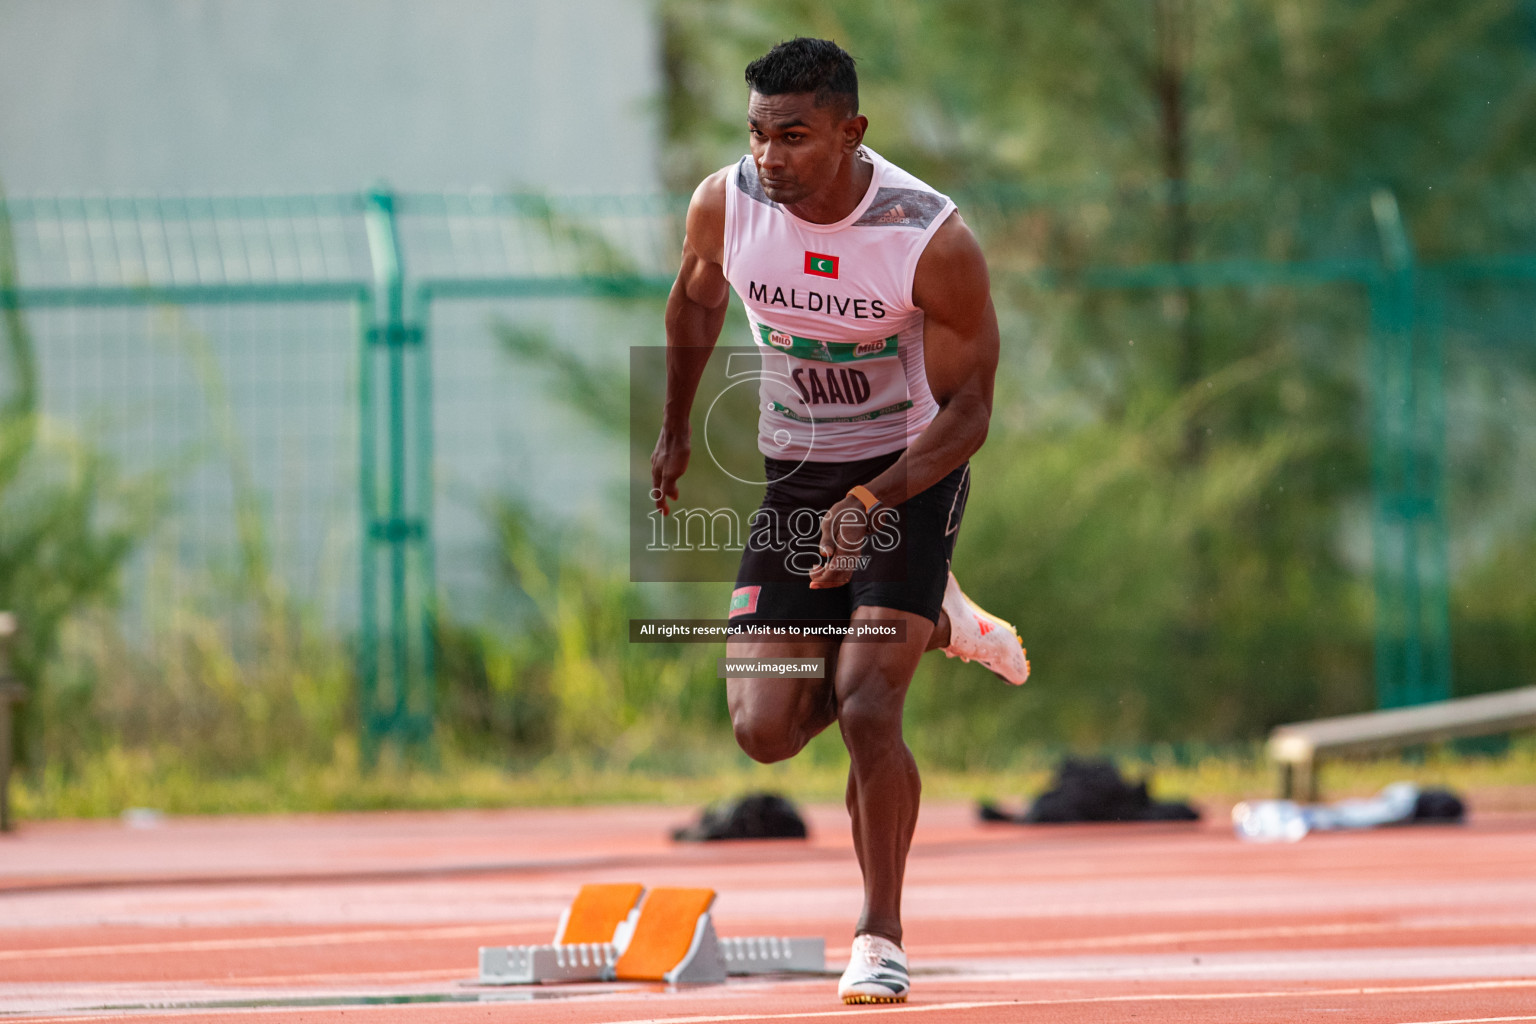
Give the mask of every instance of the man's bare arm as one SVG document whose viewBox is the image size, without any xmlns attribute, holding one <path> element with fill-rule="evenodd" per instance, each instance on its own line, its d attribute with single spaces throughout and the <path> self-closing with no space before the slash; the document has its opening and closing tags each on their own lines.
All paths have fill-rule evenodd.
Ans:
<svg viewBox="0 0 1536 1024">
<path fill-rule="evenodd" d="M 940 411 L 893 465 L 866 485 L 883 505 L 897 505 L 932 486 L 962 464 L 982 446 L 988 432 L 999 349 L 999 333 L 985 259 L 973 234 L 956 211 L 933 236 L 919 261 L 913 284 L 914 303 L 924 310 L 924 363 L 928 384 Z M 862 506 L 857 499 L 847 498 L 832 507 L 823 522 L 822 554 L 857 554 L 863 538 Z M 811 574 L 813 588 L 840 586 L 851 578 L 851 571 L 822 568 Z"/>
<path fill-rule="evenodd" d="M 918 263 L 913 289 L 914 303 L 925 311 L 924 360 L 928 384 L 940 411 L 887 474 L 893 478 L 888 486 L 881 480 L 869 486 L 875 495 L 893 505 L 928 488 L 969 459 L 982 446 L 989 429 L 1000 340 L 985 259 L 974 236 L 957 211 L 935 235 Z M 904 478 L 905 494 L 883 495 L 881 486 L 899 487 Z"/>
<path fill-rule="evenodd" d="M 729 301 L 729 290 L 722 268 L 723 256 L 726 170 L 707 177 L 694 192 L 689 206 L 680 272 L 670 292 L 665 313 L 667 378 L 662 428 L 651 459 L 656 506 L 668 514 L 668 501 L 678 497 L 677 481 L 686 470 L 691 452 L 690 413 L 699 382 L 722 327 Z"/>
</svg>

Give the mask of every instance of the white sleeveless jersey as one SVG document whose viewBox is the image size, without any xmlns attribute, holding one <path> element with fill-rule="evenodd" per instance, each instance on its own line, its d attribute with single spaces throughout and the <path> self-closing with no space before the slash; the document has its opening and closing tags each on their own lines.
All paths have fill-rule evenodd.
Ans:
<svg viewBox="0 0 1536 1024">
<path fill-rule="evenodd" d="M 765 455 L 797 461 L 848 462 L 896 451 L 908 446 L 939 411 L 928 386 L 923 361 L 923 312 L 913 304 L 912 287 L 917 263 L 927 243 L 955 207 L 946 197 L 865 147 L 861 152 L 874 166 L 867 194 L 847 217 L 829 225 L 804 221 L 765 196 L 751 156 L 743 157 L 731 171 L 727 182 L 723 272 L 745 306 L 753 341 L 763 356 L 759 387 L 759 448 Z"/>
</svg>

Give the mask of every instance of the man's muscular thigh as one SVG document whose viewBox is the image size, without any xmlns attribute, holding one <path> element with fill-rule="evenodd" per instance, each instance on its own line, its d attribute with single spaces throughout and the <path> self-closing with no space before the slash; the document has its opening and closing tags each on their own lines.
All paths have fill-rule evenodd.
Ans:
<svg viewBox="0 0 1536 1024">
<path fill-rule="evenodd" d="M 833 678 L 842 729 L 851 751 L 872 742 L 878 745 L 900 741 L 904 703 L 908 687 L 935 625 L 923 616 L 891 608 L 861 606 L 854 611 L 853 622 L 902 622 L 904 637 L 901 642 L 870 641 L 844 644 L 837 671 Z"/>
<path fill-rule="evenodd" d="M 824 658 L 824 678 L 787 678 L 769 675 L 727 678 L 727 698 L 734 732 L 741 749 L 755 760 L 766 763 L 790 758 L 837 717 L 835 681 L 839 643 L 827 639 L 801 642 L 737 640 L 727 642 L 726 657 L 731 659 Z"/>
</svg>

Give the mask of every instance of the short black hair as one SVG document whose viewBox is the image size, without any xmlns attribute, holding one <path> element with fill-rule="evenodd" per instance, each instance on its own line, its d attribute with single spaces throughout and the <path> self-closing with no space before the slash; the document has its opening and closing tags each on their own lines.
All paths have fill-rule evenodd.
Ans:
<svg viewBox="0 0 1536 1024">
<path fill-rule="evenodd" d="M 858 84 L 854 58 L 833 41 L 806 37 L 798 37 L 779 44 L 746 67 L 745 80 L 751 89 L 761 95 L 768 96 L 792 93 L 814 93 L 817 107 L 827 107 L 840 102 L 846 106 L 848 117 L 858 113 Z"/>
</svg>

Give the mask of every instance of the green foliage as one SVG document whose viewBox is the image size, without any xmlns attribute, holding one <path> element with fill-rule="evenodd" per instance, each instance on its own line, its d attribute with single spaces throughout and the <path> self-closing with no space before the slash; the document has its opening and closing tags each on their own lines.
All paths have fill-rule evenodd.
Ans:
<svg viewBox="0 0 1536 1024">
<path fill-rule="evenodd" d="M 722 695 L 714 674 L 715 649 L 702 644 L 628 644 L 629 620 L 655 615 L 651 595 L 628 583 L 622 560 L 612 555 L 613 539 L 584 535 L 580 529 L 543 523 L 516 499 L 496 499 L 487 511 L 496 529 L 496 573 L 510 597 L 513 619 L 494 628 L 456 623 L 450 606 L 439 630 L 439 666 L 445 727 L 458 747 L 500 757 L 526 758 L 557 753 L 615 767 L 663 763 L 724 724 Z"/>
<path fill-rule="evenodd" d="M 974 669 L 930 661 L 912 695 L 912 742 L 950 766 L 993 764 L 1019 742 L 1105 743 L 1254 737 L 1280 721 L 1370 707 L 1370 609 L 1365 297 L 1349 286 L 1272 281 L 1220 287 L 1195 271 L 1170 288 L 1134 287 L 1096 268 L 1225 260 L 1290 262 L 1380 258 L 1367 200 L 1371 187 L 1392 187 L 1425 259 L 1527 245 L 1536 235 L 1528 181 L 1536 137 L 1520 130 L 1536 103 L 1536 11 L 1520 0 L 1417 6 L 1394 0 L 1257 0 L 1093 0 L 1077 4 L 712 2 L 672 0 L 664 4 L 672 183 L 682 190 L 745 151 L 743 66 L 779 40 L 802 34 L 835 38 L 857 56 L 872 147 L 957 197 L 988 255 L 1004 338 L 993 430 L 976 463 L 974 491 L 956 557 L 957 573 L 982 604 L 1018 621 L 1041 683 L 1011 694 Z M 1508 482 L 1530 450 L 1529 433 L 1483 407 L 1479 415 L 1505 428 L 1453 429 L 1453 545 L 1464 555 L 1457 585 L 1458 671 L 1468 692 L 1512 683 L 1536 643 L 1524 593 L 1507 572 L 1536 502 Z M 1447 388 L 1470 399 L 1479 372 L 1530 380 L 1529 360 L 1484 347 L 1452 367 Z M 1485 333 L 1495 313 L 1529 321 L 1529 299 L 1465 294 L 1458 312 Z"/>
<path fill-rule="evenodd" d="M 1121 189 L 1161 185 L 1165 175 L 1169 78 L 1182 80 L 1190 181 L 1210 185 L 1260 183 L 1268 198 L 1313 181 L 1391 184 L 1407 197 L 1411 221 L 1433 189 L 1461 194 L 1529 168 L 1536 140 L 1520 129 L 1533 115 L 1532 14 L 1523 0 L 1482 0 L 1451 4 L 1408 4 L 1398 0 L 1082 0 L 1069 4 L 1001 4 L 978 0 L 815 3 L 808 0 L 667 0 L 663 6 L 672 185 L 682 191 L 744 151 L 745 64 L 783 39 L 802 34 L 834 38 L 859 59 L 862 110 L 871 118 L 870 142 L 883 154 L 948 191 L 1007 184 L 1039 190 L 1096 183 Z"/>
<path fill-rule="evenodd" d="M 355 743 L 343 735 L 326 761 L 272 761 L 255 771 L 213 775 L 169 750 L 109 749 L 85 755 L 71 772 L 53 766 L 15 782 L 15 809 L 22 820 L 114 816 L 131 807 L 151 807 L 171 815 L 548 806 L 641 802 L 679 805 L 679 825 L 691 809 L 730 794 L 766 789 L 791 794 L 795 800 L 839 804 L 846 782 L 846 760 L 817 761 L 805 755 L 773 765 L 757 765 L 719 746 L 672 770 L 596 767 L 580 758 L 549 758 L 508 773 L 499 763 L 445 749 L 439 765 L 385 764 L 372 771 L 363 770 Z M 1324 762 L 1321 786 L 1327 800 L 1368 795 L 1397 780 L 1448 788 L 1467 796 L 1477 813 L 1531 810 L 1529 781 L 1536 770 L 1536 743 L 1526 737 L 1496 757 L 1472 756 L 1441 746 L 1411 757 Z M 1150 776 L 1158 798 L 1193 800 L 1217 823 L 1235 800 L 1273 795 L 1274 772 L 1253 750 L 1211 751 L 1189 760 L 1173 759 L 1165 748 L 1139 754 L 1120 752 L 1117 762 L 1128 777 Z M 956 772 L 925 764 L 923 800 L 1002 799 L 1014 805 L 1047 789 L 1054 762 L 1046 751 L 1001 770 Z"/>
<path fill-rule="evenodd" d="M 8 300 L 0 305 L 0 357 L 3 361 L 0 401 L 0 608 L 14 613 L 20 629 L 8 645 L 9 664 L 31 694 L 15 724 L 23 759 L 34 760 L 37 724 L 43 720 L 39 705 L 48 664 L 57 650 L 60 631 L 69 616 L 113 597 L 123 563 L 155 518 L 158 504 L 152 480 L 125 484 L 102 457 L 39 414 L 37 368 L 32 339 L 23 311 Z M 0 191 L 0 295 L 10 296 L 18 282 L 9 222 Z"/>
<path fill-rule="evenodd" d="M 948 768 L 993 768 L 1019 745 L 1065 743 L 1084 748 L 1161 741 L 1227 742 L 1261 735 L 1269 725 L 1357 707 L 1368 699 L 1370 637 L 1368 583 L 1327 563 L 1331 517 L 1325 509 L 1286 508 L 1285 490 L 1330 441 L 1326 431 L 1299 423 L 1256 439 L 1218 438 L 1196 467 L 1179 465 L 1186 424 L 1209 406 L 1269 387 L 1287 368 L 1274 354 L 1234 365 L 1171 407 L 1152 414 L 1132 411 L 1119 423 L 1072 424 L 1059 414 L 1044 414 L 1035 430 L 994 437 L 973 461 L 973 490 L 955 559 L 955 571 L 977 602 L 1016 621 L 1035 668 L 1029 685 L 1014 691 L 975 667 L 929 659 L 909 698 L 912 744 Z M 1310 510 L 1317 536 L 1272 528 L 1271 517 L 1304 527 Z"/>
<path fill-rule="evenodd" d="M 1030 350 L 1005 366 L 1000 392 L 1039 395 L 1000 407 L 990 441 L 979 456 L 956 565 L 967 586 L 983 604 L 1018 620 L 1036 661 L 1037 685 L 1011 691 L 981 670 L 930 656 L 909 699 L 915 724 L 908 738 L 926 762 L 961 771 L 1012 764 L 1023 747 L 1126 745 L 1154 740 L 1227 742 L 1253 737 L 1275 722 L 1356 708 L 1369 702 L 1369 583 L 1335 553 L 1339 501 L 1364 487 L 1364 458 L 1351 410 L 1357 398 L 1352 380 L 1332 376 L 1291 300 L 1288 313 L 1250 324 L 1246 340 L 1270 343 L 1169 401 L 1163 385 L 1113 383 L 1102 408 L 1050 375 L 1030 386 L 1035 363 L 1058 355 Z M 624 734 L 623 717 L 678 736 L 720 724 L 721 697 L 704 661 L 694 661 L 688 691 L 699 702 L 681 716 L 672 700 L 618 707 L 649 687 L 617 686 L 626 673 L 651 673 L 656 658 L 699 659 L 699 648 L 660 649 L 624 642 L 626 617 L 684 613 L 689 598 L 700 597 L 695 614 L 716 614 L 724 585 L 684 593 L 625 582 L 620 560 L 583 558 L 601 545 L 534 528 L 525 508 L 497 505 L 504 570 L 538 610 L 497 631 L 472 634 L 473 670 L 475 707 L 500 709 L 501 723 L 484 710 L 470 717 L 523 750 L 580 750 Z M 619 429 L 609 406 L 623 386 L 619 368 L 564 351 L 538 330 L 501 328 L 511 355 L 552 375 L 556 392 L 609 432 Z M 1030 304 L 1040 316 L 1117 318 L 1142 327 L 1158 316 L 1134 301 L 1083 312 L 1082 296 L 1041 293 Z M 586 670 L 562 679 L 559 659 L 573 649 L 610 682 L 606 691 L 589 686 Z M 1203 459 L 1187 465 L 1182 448 L 1194 422 L 1208 431 Z M 581 707 L 595 695 L 609 703 L 609 720 L 583 725 Z M 630 424 L 637 450 L 646 448 L 660 418 Z M 661 393 L 656 368 L 642 363 L 640 388 Z M 555 577 L 567 578 L 565 602 L 549 599 Z M 580 643 L 560 645 L 561 628 L 579 629 Z M 700 479 L 684 478 L 691 502 Z M 442 664 L 466 662 L 450 651 Z"/>
<path fill-rule="evenodd" d="M 508 616 L 493 626 L 474 625 L 457 616 L 450 594 L 439 616 L 437 659 L 444 727 L 456 747 L 499 758 L 576 757 L 618 767 L 677 763 L 693 748 L 714 746 L 724 719 L 723 693 L 714 677 L 714 647 L 706 645 L 627 643 L 630 619 L 678 613 L 651 591 L 629 584 L 622 535 L 569 521 L 548 522 L 517 496 L 488 497 L 484 510 L 496 540 L 492 571 Z M 617 440 L 629 430 L 629 383 L 622 363 L 579 356 L 557 344 L 547 332 L 525 324 L 499 323 L 494 327 L 510 357 L 549 376 L 550 389 L 603 433 Z M 636 304 L 637 317 L 659 318 L 660 309 L 653 302 Z"/>
<path fill-rule="evenodd" d="M 47 430 L 32 439 L 27 457 L 0 490 L 0 606 L 15 612 L 20 627 L 11 647 L 12 665 L 22 683 L 37 697 L 42 692 L 48 663 L 56 650 L 61 627 L 69 616 L 114 596 L 123 563 L 153 518 L 156 506 L 151 493 L 121 484 L 100 457 L 65 439 L 51 437 Z M 13 422 L 0 425 L 0 435 L 32 430 Z M 25 724 L 34 720 L 36 712 L 28 708 L 21 721 Z"/>
<path fill-rule="evenodd" d="M 259 603 L 215 583 L 184 578 L 175 587 L 178 599 L 165 619 L 150 623 L 145 636 L 125 636 L 120 618 L 108 611 L 71 617 L 38 709 L 43 722 L 40 763 L 66 780 L 112 752 L 156 760 L 172 758 L 193 774 L 220 776 L 326 762 L 338 737 L 351 733 L 352 689 L 349 650 L 317 625 L 312 616 L 286 601 Z"/>
<path fill-rule="evenodd" d="M 213 458 L 230 472 L 234 503 L 234 564 L 187 567 L 154 536 L 170 481 L 182 464 L 171 463 L 137 480 L 120 482 L 101 458 L 80 444 L 50 443 L 46 421 L 25 471 L 0 490 L 0 605 L 9 601 L 23 624 L 18 666 L 34 689 L 29 705 L 32 767 L 64 785 L 94 764 L 175 758 L 191 775 L 253 771 L 270 764 L 324 760 L 349 726 L 352 692 L 348 646 L 289 593 L 273 569 L 264 511 L 249 472 L 224 382 L 208 340 L 173 309 L 164 311 L 166 338 L 184 353 L 200 385 L 209 417 L 206 448 L 180 456 L 186 465 Z M 139 617 L 124 618 L 117 598 L 123 565 L 133 554 L 141 558 Z"/>
<path fill-rule="evenodd" d="M 859 58 L 870 145 L 959 199 L 987 252 L 1005 340 L 993 430 L 981 454 L 955 567 L 974 598 L 1019 624 L 1035 665 L 1035 681 L 1016 692 L 977 668 L 929 656 L 910 695 L 909 737 L 928 769 L 1035 772 L 1060 747 L 1249 743 L 1274 723 L 1370 706 L 1364 297 L 1343 285 L 1185 280 L 1166 288 L 1124 287 L 1094 269 L 1215 260 L 1325 261 L 1379 256 L 1365 198 L 1376 185 L 1392 186 L 1424 257 L 1500 251 L 1532 238 L 1536 22 L 1523 0 L 1411 5 L 1400 0 L 1086 0 L 1071 4 L 662 0 L 667 181 L 682 192 L 744 151 L 742 66 L 777 41 L 802 32 L 840 39 Z M 38 417 L 36 367 L 21 311 L 5 305 L 0 406 L 0 596 L 24 621 L 18 665 L 34 689 L 41 769 L 29 781 L 32 813 L 111 813 L 128 801 L 191 810 L 423 805 L 691 793 L 676 777 L 772 779 L 733 751 L 711 645 L 628 645 L 631 617 L 718 614 L 725 587 L 632 586 L 612 532 L 542 519 L 516 496 L 484 496 L 497 544 L 487 563 L 508 614 L 487 624 L 443 598 L 437 638 L 443 766 L 475 781 L 457 789 L 441 775 L 359 777 L 352 741 L 350 657 L 341 638 L 274 576 L 263 517 L 206 339 L 166 314 L 209 402 L 209 452 L 229 467 L 237 499 L 238 564 L 188 580 L 150 547 L 150 584 L 178 594 L 173 611 L 131 638 L 107 610 L 122 564 L 155 519 L 158 481 L 122 482 L 101 459 Z M 1454 437 L 1456 673 L 1466 692 L 1529 681 L 1536 664 L 1536 612 L 1528 579 L 1536 488 L 1527 478 L 1532 362 L 1514 349 L 1460 355 L 1451 385 L 1483 419 Z M 505 347 L 614 440 L 634 429 L 619 353 L 566 346 L 525 324 L 499 326 Z M 635 268 L 601 231 L 547 203 L 523 199 L 580 273 L 632 280 Z M 1513 346 L 1528 346 L 1530 296 L 1466 295 L 1462 312 L 1479 326 L 1501 316 Z M 836 791 L 842 751 L 830 732 L 785 772 L 815 793 Z M 662 318 L 655 302 L 629 307 L 654 340 Z M 15 283 L 7 234 L 0 230 L 0 289 Z M 474 764 L 523 770 L 524 788 Z M 204 778 L 245 779 L 204 793 Z"/>
<path fill-rule="evenodd" d="M 511 323 L 497 323 L 495 331 L 508 355 L 514 359 L 539 367 L 551 373 L 553 393 L 583 414 L 602 431 L 612 436 L 622 436 L 628 424 L 628 387 L 625 375 L 612 366 L 604 372 L 591 366 L 580 356 L 561 346 L 546 332 Z M 654 318 L 659 315 L 653 304 L 647 304 L 638 316 Z"/>
</svg>

